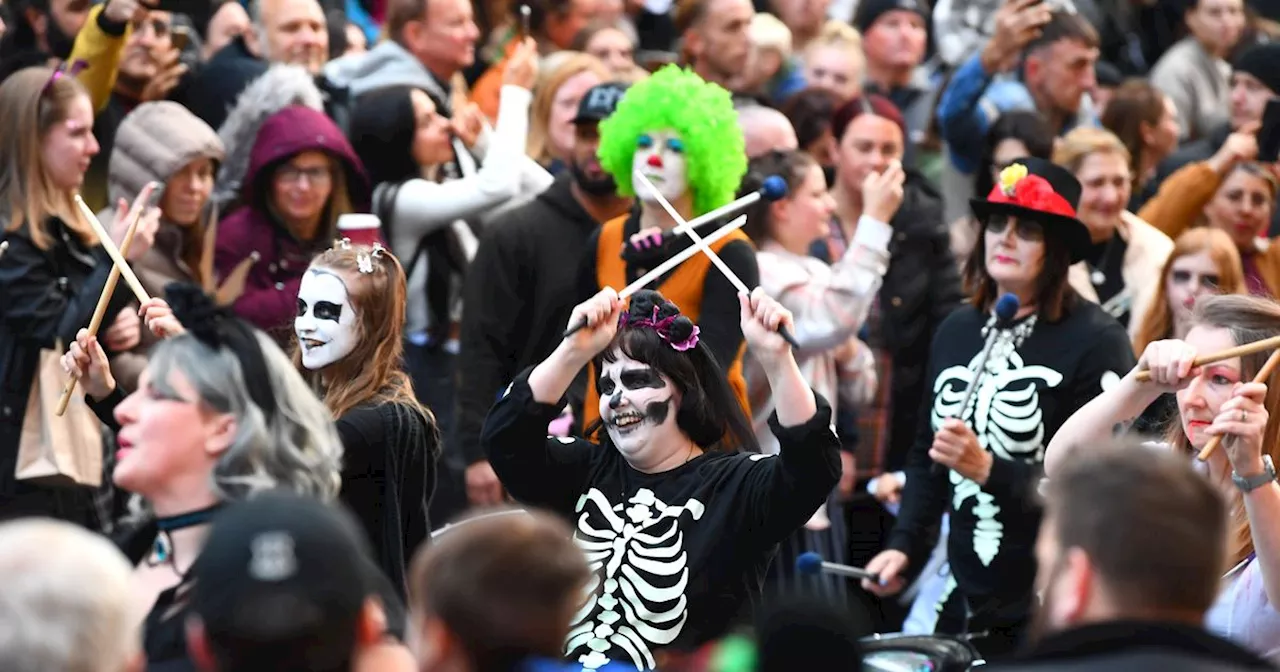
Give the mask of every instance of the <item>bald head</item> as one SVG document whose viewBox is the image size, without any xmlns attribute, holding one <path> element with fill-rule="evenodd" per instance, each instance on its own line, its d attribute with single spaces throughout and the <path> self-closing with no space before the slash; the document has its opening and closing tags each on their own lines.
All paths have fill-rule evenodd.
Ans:
<svg viewBox="0 0 1280 672">
<path fill-rule="evenodd" d="M 8 672 L 120 672 L 143 669 L 140 634 L 131 593 L 131 567 L 125 558 L 107 539 L 70 524 L 46 519 L 25 519 L 0 524 L 0 617 L 0 668 Z"/>
<path fill-rule="evenodd" d="M 760 105 L 752 105 L 739 109 L 738 119 L 744 135 L 746 153 L 749 158 L 755 158 L 773 150 L 791 150 L 798 149 L 798 141 L 793 127 L 787 117 L 777 110 Z"/>
</svg>

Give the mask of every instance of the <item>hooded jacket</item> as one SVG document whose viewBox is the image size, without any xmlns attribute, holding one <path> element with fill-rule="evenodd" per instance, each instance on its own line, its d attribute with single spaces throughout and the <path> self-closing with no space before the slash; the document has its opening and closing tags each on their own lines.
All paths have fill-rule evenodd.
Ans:
<svg viewBox="0 0 1280 672">
<path fill-rule="evenodd" d="M 219 170 L 212 200 L 226 213 L 236 205 L 250 161 L 250 157 L 259 129 L 267 118 L 292 105 L 300 105 L 318 111 L 324 111 L 323 95 L 307 71 L 300 66 L 275 65 L 254 81 L 240 95 L 225 121 L 218 129 L 218 135 L 225 149 L 225 159 Z"/>
<path fill-rule="evenodd" d="M 364 170 L 346 138 L 333 122 L 321 112 L 302 106 L 290 106 L 273 115 L 263 123 L 254 142 L 240 195 L 242 205 L 219 224 L 214 265 L 219 278 L 224 278 L 243 260 L 257 254 L 247 276 L 244 292 L 234 304 L 236 314 L 271 335 L 283 346 L 292 339 L 292 325 L 301 278 L 314 255 L 331 244 L 334 231 L 321 231 L 313 241 L 299 241 L 268 211 L 267 186 L 275 168 L 301 152 L 322 151 L 336 159 L 337 166 L 344 170 L 349 198 L 355 211 L 367 211 L 369 188 Z"/>
<path fill-rule="evenodd" d="M 181 105 L 167 101 L 144 103 L 124 118 L 117 130 L 114 149 L 110 158 L 108 178 L 108 206 L 99 216 L 105 227 L 114 222 L 116 210 L 113 204 L 122 199 L 131 203 L 148 183 L 153 181 L 165 184 L 188 164 L 199 158 L 207 158 L 219 163 L 224 157 L 222 142 L 210 127 Z M 185 227 L 167 220 L 162 217 L 153 245 L 143 258 L 131 265 L 150 296 L 163 296 L 165 286 L 173 282 L 201 284 L 199 269 L 190 267 L 184 259 Z M 138 348 L 112 359 L 112 367 L 117 383 L 127 390 L 135 390 L 137 378 L 146 363 L 146 354 L 156 339 L 145 328 Z M 204 226 L 203 218 L 193 226 Z"/>
</svg>

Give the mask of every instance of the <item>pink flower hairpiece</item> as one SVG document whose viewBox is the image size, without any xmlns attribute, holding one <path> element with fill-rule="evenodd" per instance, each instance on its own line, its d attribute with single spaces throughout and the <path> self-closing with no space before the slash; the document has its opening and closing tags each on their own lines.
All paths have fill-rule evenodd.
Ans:
<svg viewBox="0 0 1280 672">
<path fill-rule="evenodd" d="M 83 59 L 78 59 L 69 64 L 64 61 L 55 69 L 51 76 L 42 89 L 42 94 L 48 92 L 55 82 L 57 82 L 63 75 L 73 77 L 89 67 L 89 63 Z"/>
<path fill-rule="evenodd" d="M 659 307 L 655 305 L 651 317 L 641 318 L 630 318 L 628 313 L 624 312 L 619 319 L 620 326 L 630 326 L 634 328 L 650 328 L 657 332 L 662 339 L 670 344 L 673 349 L 683 352 L 692 349 L 698 344 L 700 330 L 698 326 L 694 325 L 688 338 L 681 341 L 672 341 L 670 331 L 671 326 L 679 315 L 658 319 Z"/>
</svg>

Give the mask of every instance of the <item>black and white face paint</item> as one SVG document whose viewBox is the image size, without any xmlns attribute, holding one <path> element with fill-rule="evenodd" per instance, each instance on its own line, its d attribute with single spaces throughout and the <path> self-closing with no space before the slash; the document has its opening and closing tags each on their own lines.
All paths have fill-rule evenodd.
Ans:
<svg viewBox="0 0 1280 672">
<path fill-rule="evenodd" d="M 357 317 L 350 301 L 345 283 L 340 276 L 328 270 L 312 268 L 304 275 L 300 285 L 295 322 L 295 330 L 301 350 L 302 364 L 309 370 L 320 370 L 341 360 L 353 351 L 357 341 Z"/>
<path fill-rule="evenodd" d="M 604 363 L 597 385 L 599 393 L 599 412 L 612 442 L 629 462 L 646 461 L 647 454 L 666 441 L 676 445 L 683 442 L 675 418 L 680 396 L 671 380 L 649 366 L 617 353 L 617 361 Z"/>
</svg>

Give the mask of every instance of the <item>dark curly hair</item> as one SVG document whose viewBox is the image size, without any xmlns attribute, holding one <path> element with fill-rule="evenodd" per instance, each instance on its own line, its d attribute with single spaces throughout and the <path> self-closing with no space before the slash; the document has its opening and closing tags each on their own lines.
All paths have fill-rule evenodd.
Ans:
<svg viewBox="0 0 1280 672">
<path fill-rule="evenodd" d="M 694 334 L 695 325 L 688 317 L 681 314 L 679 308 L 656 291 L 642 290 L 632 296 L 621 327 L 611 343 L 592 363 L 597 376 L 605 363 L 616 362 L 620 354 L 650 366 L 673 381 L 682 398 L 676 416 L 677 426 L 702 449 L 760 451 L 749 422 L 727 380 L 727 374 L 703 342 L 685 351 L 676 350 L 670 343 L 684 341 Z M 600 419 L 587 426 L 585 434 L 589 437 L 595 436 L 602 447 L 613 447 Z M 654 319 L 674 318 L 667 327 L 665 336 L 653 327 L 637 325 L 642 320 Z"/>
</svg>

